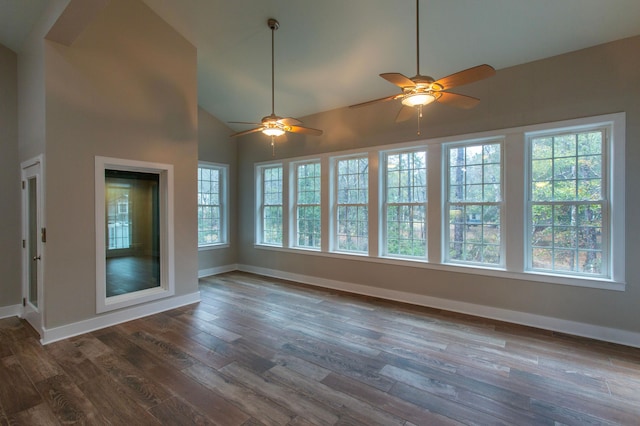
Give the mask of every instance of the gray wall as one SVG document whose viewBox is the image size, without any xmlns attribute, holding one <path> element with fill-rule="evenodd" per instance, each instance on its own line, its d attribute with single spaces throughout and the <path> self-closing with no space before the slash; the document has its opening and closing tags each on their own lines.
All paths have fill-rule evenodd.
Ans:
<svg viewBox="0 0 640 426">
<path fill-rule="evenodd" d="M 48 235 L 45 256 L 45 327 L 50 328 L 96 317 L 95 298 L 96 288 L 94 158 L 100 156 L 170 164 L 174 166 L 175 268 L 176 296 L 197 292 L 196 209 L 197 125 L 196 49 L 139 0 L 112 0 L 70 47 L 45 40 L 44 50 L 46 117 L 46 212 Z"/>
<path fill-rule="evenodd" d="M 223 123 L 200 107 L 198 111 L 198 160 L 229 165 L 229 236 L 230 246 L 222 248 L 198 250 L 198 270 L 203 271 L 235 265 L 237 256 L 237 198 L 237 150 L 236 141 L 228 137 L 233 131 Z"/>
<path fill-rule="evenodd" d="M 21 197 L 20 190 L 20 170 L 18 148 L 18 118 L 17 85 L 17 54 L 0 44 L 0 254 L 0 308 L 19 304 L 21 299 L 20 242 L 21 237 L 20 226 Z"/>
<path fill-rule="evenodd" d="M 611 291 L 490 277 L 477 275 L 265 250 L 254 249 L 254 162 L 271 160 L 271 150 L 261 134 L 244 137 L 239 143 L 239 207 L 239 263 L 252 266 L 427 296 L 631 331 L 640 332 L 640 318 L 637 313 L 640 306 L 640 265 L 637 254 L 640 250 L 640 223 L 635 218 L 640 208 L 639 186 L 640 172 L 640 99 L 640 36 L 502 70 L 490 79 L 460 88 L 457 92 L 481 98 L 481 104 L 473 110 L 459 110 L 442 105 L 432 105 L 425 112 L 421 139 L 457 135 L 625 111 L 626 115 L 626 266 L 627 292 Z M 303 118 L 304 125 L 325 130 L 323 137 L 288 136 L 288 141 L 278 145 L 276 156 L 282 158 L 416 140 L 416 120 L 396 125 L 394 119 L 399 107 L 397 103 L 389 102 L 359 109 L 339 109 Z"/>
</svg>

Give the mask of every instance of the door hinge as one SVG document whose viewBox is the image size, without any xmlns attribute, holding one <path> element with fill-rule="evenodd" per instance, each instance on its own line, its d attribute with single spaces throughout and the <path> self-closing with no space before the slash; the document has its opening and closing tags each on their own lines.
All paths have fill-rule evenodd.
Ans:
<svg viewBox="0 0 640 426">
<path fill-rule="evenodd" d="M 21 181 L 21 186 L 23 190 L 26 188 L 26 183 L 23 179 L 23 181 Z"/>
<path fill-rule="evenodd" d="M 25 306 L 26 308 L 26 298 L 23 297 L 22 303 L 24 308 Z"/>
<path fill-rule="evenodd" d="M 41 228 L 41 241 L 44 243 L 46 243 L 46 228 L 42 227 L 44 228 Z"/>
<path fill-rule="evenodd" d="M 26 240 L 23 239 L 22 242 L 22 248 L 26 248 Z"/>
</svg>

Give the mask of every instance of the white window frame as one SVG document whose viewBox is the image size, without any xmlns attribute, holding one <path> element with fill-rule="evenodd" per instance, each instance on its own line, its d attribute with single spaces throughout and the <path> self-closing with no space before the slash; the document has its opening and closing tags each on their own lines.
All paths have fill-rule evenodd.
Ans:
<svg viewBox="0 0 640 426">
<path fill-rule="evenodd" d="M 429 216 L 428 211 L 429 207 L 428 196 L 429 178 L 428 180 L 429 168 L 428 164 L 429 158 L 428 150 L 426 146 L 417 146 L 400 149 L 381 151 L 380 170 L 380 180 L 381 180 L 379 197 L 381 201 L 379 234 L 381 236 L 379 245 L 381 249 L 381 256 L 390 258 L 409 259 L 425 261 L 429 254 L 428 248 L 429 234 L 428 230 Z M 390 203 L 388 199 L 388 162 L 389 156 L 407 154 L 413 154 L 423 152 L 425 156 L 425 202 L 406 202 Z M 389 253 L 388 248 L 388 210 L 390 205 L 399 206 L 420 206 L 424 207 L 425 213 L 425 219 L 423 224 L 425 232 L 424 254 L 420 256 L 403 255 L 394 253 Z"/>
<path fill-rule="evenodd" d="M 135 305 L 175 295 L 174 240 L 174 180 L 173 165 L 133 160 L 95 156 L 95 215 L 96 237 L 96 312 L 100 313 Z M 159 196 L 160 256 L 160 286 L 110 297 L 106 297 L 106 242 L 105 219 L 105 170 L 119 170 L 159 174 Z"/>
<path fill-rule="evenodd" d="M 284 163 L 279 162 L 277 163 L 272 163 L 256 165 L 256 207 L 256 227 L 255 244 L 258 246 L 283 247 L 287 247 L 287 237 L 288 233 L 285 231 L 287 227 L 288 219 L 287 209 L 284 207 L 288 205 L 288 197 L 286 197 L 288 185 L 285 178 L 288 170 Z M 274 168 L 281 168 L 281 203 L 269 205 L 274 206 L 280 205 L 282 218 L 281 229 L 281 242 L 277 243 L 265 241 L 264 235 L 264 213 L 267 206 L 265 202 L 264 186 L 265 182 L 264 177 L 265 170 Z"/>
<path fill-rule="evenodd" d="M 291 179 L 292 185 L 293 203 L 290 216 L 292 219 L 292 229 L 289 234 L 292 236 L 291 241 L 291 246 L 296 248 L 317 251 L 321 250 L 322 246 L 324 230 L 322 224 L 322 211 L 323 187 L 322 178 L 323 172 L 322 161 L 319 159 L 310 159 L 312 160 L 299 161 L 291 163 L 290 168 L 292 175 Z M 320 232 L 318 246 L 301 245 L 299 242 L 299 211 L 301 207 L 317 207 L 320 215 L 319 220 L 319 226 Z M 317 165 L 321 171 L 318 177 L 319 185 L 318 189 L 319 193 L 318 203 L 302 204 L 299 201 L 299 168 L 307 165 Z"/>
<path fill-rule="evenodd" d="M 624 193 L 625 175 L 624 169 L 625 121 L 624 112 L 605 116 L 585 118 L 560 123 L 556 126 L 534 129 L 525 133 L 526 145 L 525 162 L 526 170 L 525 189 L 526 193 L 525 218 L 525 269 L 527 273 L 570 277 L 597 280 L 610 280 L 614 282 L 624 282 L 625 278 L 624 267 L 624 245 L 625 197 Z M 550 271 L 533 268 L 533 257 L 531 243 L 531 226 L 532 222 L 531 211 L 532 202 L 531 183 L 532 179 L 531 160 L 531 146 L 532 140 L 539 137 L 583 132 L 592 130 L 602 130 L 604 134 L 602 158 L 602 200 L 592 204 L 602 203 L 602 250 L 603 270 L 600 275 L 568 271 Z M 568 204 L 581 204 L 577 200 Z"/>
<path fill-rule="evenodd" d="M 364 207 L 369 218 L 372 210 L 376 210 L 370 207 L 371 199 L 369 192 L 371 191 L 370 176 L 370 170 L 371 162 L 367 152 L 361 152 L 357 154 L 345 156 L 337 156 L 332 158 L 332 173 L 333 179 L 331 203 L 332 219 L 332 233 L 331 237 L 332 245 L 332 251 L 338 253 L 346 253 L 354 255 L 362 255 L 367 256 L 370 252 L 372 239 L 371 236 L 371 228 L 367 220 L 367 249 L 362 251 L 358 250 L 350 250 L 339 247 L 338 237 L 339 219 L 338 220 L 339 208 L 342 206 L 359 208 Z M 367 203 L 338 203 L 339 191 L 339 164 L 341 161 L 358 160 L 365 159 L 367 162 Z"/>
<path fill-rule="evenodd" d="M 480 139 L 460 141 L 443 144 L 443 164 L 441 176 L 444 189 L 443 194 L 443 213 L 442 211 L 443 223 L 442 233 L 443 241 L 443 262 L 453 264 L 465 264 L 479 267 L 494 268 L 505 268 L 504 247 L 505 245 L 503 227 L 505 210 L 504 205 L 505 196 L 504 193 L 504 142 L 503 138 L 488 138 L 486 139 Z M 456 204 L 465 206 L 497 206 L 499 211 L 500 219 L 499 228 L 500 242 L 498 250 L 500 261 L 496 263 L 482 262 L 477 262 L 461 259 L 455 259 L 450 257 L 450 208 L 452 204 Z M 450 153 L 452 149 L 464 148 L 476 146 L 484 146 L 486 145 L 499 145 L 500 153 L 500 197 L 499 201 L 452 201 L 450 194 L 451 187 L 450 176 Z"/>
<path fill-rule="evenodd" d="M 225 164 L 201 161 L 198 164 L 198 172 L 202 168 L 217 170 L 219 174 L 219 205 L 218 205 L 220 221 L 219 241 L 214 243 L 198 243 L 198 250 L 207 250 L 211 249 L 224 248 L 229 246 L 229 233 L 228 229 L 229 211 L 229 182 L 228 178 L 229 174 L 229 166 Z M 212 205 L 200 204 L 198 201 L 198 209 L 202 206 L 210 206 Z M 198 181 L 200 180 L 198 174 Z"/>
</svg>

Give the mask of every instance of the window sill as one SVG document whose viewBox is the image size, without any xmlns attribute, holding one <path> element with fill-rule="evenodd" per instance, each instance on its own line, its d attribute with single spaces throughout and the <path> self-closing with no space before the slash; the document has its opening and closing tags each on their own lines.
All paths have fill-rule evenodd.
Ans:
<svg viewBox="0 0 640 426">
<path fill-rule="evenodd" d="M 577 277 L 528 271 L 509 271 L 501 268 L 491 267 L 482 267 L 477 265 L 455 264 L 443 264 L 431 263 L 425 260 L 415 259 L 405 259 L 385 257 L 372 257 L 356 253 L 334 252 L 322 252 L 311 250 L 254 244 L 254 248 L 258 249 L 282 252 L 292 254 L 308 255 L 346 260 L 351 260 L 408 267 L 428 269 L 509 279 L 558 285 L 564 285 L 587 288 L 615 291 L 625 291 L 627 283 L 601 278 Z"/>
<path fill-rule="evenodd" d="M 218 249 L 222 249 L 230 247 L 230 243 L 222 243 L 218 244 L 214 244 L 204 245 L 198 246 L 198 251 L 205 251 Z"/>
</svg>

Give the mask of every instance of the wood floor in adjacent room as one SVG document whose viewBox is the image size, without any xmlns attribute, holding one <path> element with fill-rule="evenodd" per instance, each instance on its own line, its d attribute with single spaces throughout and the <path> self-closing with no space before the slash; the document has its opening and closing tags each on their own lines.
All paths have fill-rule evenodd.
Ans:
<svg viewBox="0 0 640 426">
<path fill-rule="evenodd" d="M 41 347 L 31 327 L 17 318 L 0 319 L 0 425 L 109 424 L 134 426 L 141 425 L 409 425 L 470 424 L 549 425 L 640 424 L 640 350 L 472 317 L 317 289 L 243 273 L 230 273 L 200 280 L 202 302 Z"/>
</svg>

